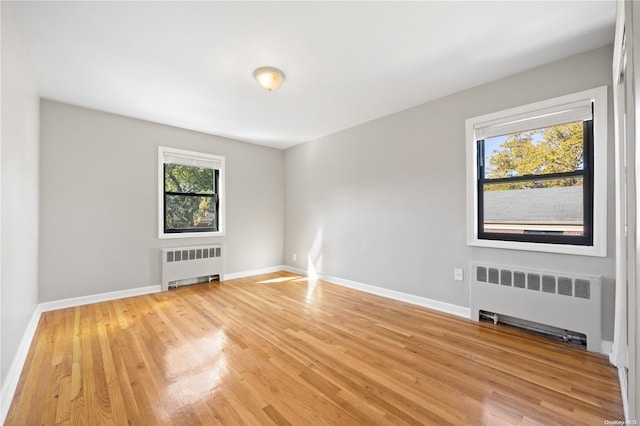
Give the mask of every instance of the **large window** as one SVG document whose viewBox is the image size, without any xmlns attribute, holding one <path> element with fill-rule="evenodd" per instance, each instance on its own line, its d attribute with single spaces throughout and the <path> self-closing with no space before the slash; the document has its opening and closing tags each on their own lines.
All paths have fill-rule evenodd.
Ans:
<svg viewBox="0 0 640 426">
<path fill-rule="evenodd" d="M 224 157 L 164 147 L 159 147 L 159 238 L 202 236 L 217 236 L 223 234 L 224 204 L 224 182 L 223 178 L 224 168 Z"/>
<path fill-rule="evenodd" d="M 593 123 L 590 111 L 588 116 L 583 120 L 478 140 L 478 234 L 481 239 L 592 245 L 593 157 L 591 147 Z"/>
<path fill-rule="evenodd" d="M 468 228 L 470 245 L 605 256 L 606 243 L 606 88 L 601 88 L 467 120 L 469 177 L 468 186 L 470 210 Z"/>
</svg>

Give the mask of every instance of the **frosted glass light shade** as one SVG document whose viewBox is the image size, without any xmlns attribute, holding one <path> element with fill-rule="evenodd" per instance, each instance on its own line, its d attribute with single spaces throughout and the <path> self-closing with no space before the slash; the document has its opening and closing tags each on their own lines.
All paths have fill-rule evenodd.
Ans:
<svg viewBox="0 0 640 426">
<path fill-rule="evenodd" d="M 265 89 L 270 91 L 278 89 L 281 85 L 284 79 L 284 75 L 282 71 L 272 67 L 262 67 L 254 70 L 254 76 L 260 85 Z"/>
</svg>

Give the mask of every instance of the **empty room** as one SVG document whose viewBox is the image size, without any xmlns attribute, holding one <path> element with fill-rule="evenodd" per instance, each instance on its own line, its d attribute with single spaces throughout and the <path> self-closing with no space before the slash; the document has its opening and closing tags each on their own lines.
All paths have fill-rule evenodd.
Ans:
<svg viewBox="0 0 640 426">
<path fill-rule="evenodd" d="M 640 69 L 640 6 L 627 1 L 288 1 L 96 1 L 1 1 L 0 266 L 0 423 L 7 425 L 244 425 L 418 425 L 577 425 L 636 424 L 640 408 L 639 291 L 636 143 Z"/>
</svg>

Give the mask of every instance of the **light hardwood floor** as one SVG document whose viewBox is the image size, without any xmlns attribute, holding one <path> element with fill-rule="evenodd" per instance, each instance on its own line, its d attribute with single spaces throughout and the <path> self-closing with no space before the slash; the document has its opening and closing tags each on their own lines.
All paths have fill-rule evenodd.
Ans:
<svg viewBox="0 0 640 426">
<path fill-rule="evenodd" d="M 176 424 L 191 425 L 343 424 L 386 425 L 406 424 L 469 425 L 483 424 L 602 425 L 604 421 L 624 419 L 616 372 L 604 357 L 526 334 L 464 319 L 322 282 L 310 282 L 305 278 L 284 272 L 212 284 L 195 285 L 165 292 L 43 313 L 5 425 L 103 424 L 134 425 Z"/>
</svg>

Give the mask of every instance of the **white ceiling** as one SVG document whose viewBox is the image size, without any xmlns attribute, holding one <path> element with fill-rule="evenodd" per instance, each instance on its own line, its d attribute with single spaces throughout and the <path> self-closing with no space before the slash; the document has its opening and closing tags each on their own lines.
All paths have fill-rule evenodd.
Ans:
<svg viewBox="0 0 640 426">
<path fill-rule="evenodd" d="M 284 148 L 322 136 L 465 89 L 613 42 L 616 1 L 466 2 L 15 2 L 11 4 L 32 66 L 34 80 L 42 97 L 82 106 L 275 147 Z M 251 73 L 260 66 L 276 66 L 286 73 L 286 81 L 278 91 L 268 92 L 258 86 Z"/>
</svg>

